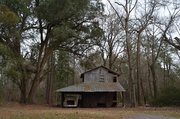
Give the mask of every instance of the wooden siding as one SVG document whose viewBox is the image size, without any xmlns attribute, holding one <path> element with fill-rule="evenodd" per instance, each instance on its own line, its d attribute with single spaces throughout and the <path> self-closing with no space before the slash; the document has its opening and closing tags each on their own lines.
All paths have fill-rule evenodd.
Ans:
<svg viewBox="0 0 180 119">
<path fill-rule="evenodd" d="M 91 71 L 90 71 L 84 74 L 84 82 L 113 82 L 114 77 L 118 78 L 116 77 L 118 76 L 111 73 L 108 72 L 108 70 L 102 67 L 99 68 Z"/>
</svg>

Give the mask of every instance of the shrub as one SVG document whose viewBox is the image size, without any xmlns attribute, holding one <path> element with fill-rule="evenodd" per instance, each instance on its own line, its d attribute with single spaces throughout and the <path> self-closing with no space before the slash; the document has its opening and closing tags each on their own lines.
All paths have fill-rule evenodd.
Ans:
<svg viewBox="0 0 180 119">
<path fill-rule="evenodd" d="M 157 98 L 154 99 L 151 103 L 152 106 L 179 106 L 180 108 L 180 88 L 172 87 L 167 87 L 169 88 L 165 88 L 162 92 L 158 94 Z"/>
</svg>

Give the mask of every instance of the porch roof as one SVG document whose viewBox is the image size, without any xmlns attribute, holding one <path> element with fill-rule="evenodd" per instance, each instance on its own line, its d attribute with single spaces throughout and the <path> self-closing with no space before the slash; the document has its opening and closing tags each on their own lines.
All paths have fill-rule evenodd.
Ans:
<svg viewBox="0 0 180 119">
<path fill-rule="evenodd" d="M 110 83 L 108 82 L 109 83 L 105 82 L 96 82 L 91 83 L 85 83 L 77 84 L 70 86 L 66 87 L 56 90 L 56 92 L 125 92 L 125 89 L 119 84 L 121 83 L 115 82 Z"/>
</svg>

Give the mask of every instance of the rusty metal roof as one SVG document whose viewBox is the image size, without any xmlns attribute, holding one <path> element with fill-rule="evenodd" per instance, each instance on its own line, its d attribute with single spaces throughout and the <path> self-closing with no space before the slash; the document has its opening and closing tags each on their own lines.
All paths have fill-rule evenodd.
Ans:
<svg viewBox="0 0 180 119">
<path fill-rule="evenodd" d="M 91 83 L 83 83 L 70 86 L 56 90 L 56 92 L 125 92 L 125 89 L 119 84 L 121 83 L 115 82 L 110 83 L 108 82 L 109 83 L 105 82 L 95 82 Z"/>
</svg>

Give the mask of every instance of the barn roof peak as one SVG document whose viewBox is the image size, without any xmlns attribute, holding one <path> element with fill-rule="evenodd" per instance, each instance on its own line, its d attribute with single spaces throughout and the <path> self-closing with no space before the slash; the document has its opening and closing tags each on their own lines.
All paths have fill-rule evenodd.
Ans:
<svg viewBox="0 0 180 119">
<path fill-rule="evenodd" d="M 110 73 L 114 74 L 118 76 L 120 76 L 120 74 L 102 65 L 97 67 L 96 67 L 92 69 L 88 70 L 83 73 L 82 73 L 80 77 L 83 78 L 85 73 L 86 73 L 90 72 L 99 68 L 104 68 L 105 69 Z"/>
</svg>

